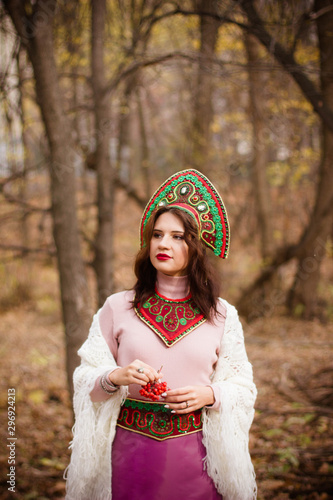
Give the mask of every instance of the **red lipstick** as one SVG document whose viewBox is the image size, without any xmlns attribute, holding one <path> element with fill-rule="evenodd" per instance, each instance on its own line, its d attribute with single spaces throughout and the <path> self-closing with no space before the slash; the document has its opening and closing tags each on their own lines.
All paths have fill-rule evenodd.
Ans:
<svg viewBox="0 0 333 500">
<path fill-rule="evenodd" d="M 169 255 L 160 253 L 158 254 L 157 254 L 156 258 L 159 260 L 168 260 L 172 258 Z"/>
</svg>

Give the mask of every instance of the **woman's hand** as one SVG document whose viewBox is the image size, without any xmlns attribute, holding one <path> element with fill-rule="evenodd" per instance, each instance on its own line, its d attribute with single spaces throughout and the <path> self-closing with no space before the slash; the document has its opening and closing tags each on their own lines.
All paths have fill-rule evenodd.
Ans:
<svg viewBox="0 0 333 500">
<path fill-rule="evenodd" d="M 181 414 L 185 414 L 201 408 L 205 406 L 214 404 L 215 400 L 212 388 L 208 386 L 189 386 L 181 388 L 167 391 L 165 399 L 166 407 L 170 408 L 174 413 Z"/>
<path fill-rule="evenodd" d="M 160 372 L 157 372 L 155 369 L 143 362 L 137 359 L 127 366 L 126 367 L 118 368 L 109 374 L 109 378 L 111 383 L 115 385 L 121 385 L 138 384 L 142 386 L 146 385 L 149 382 L 154 382 L 161 378 L 164 375 Z"/>
</svg>

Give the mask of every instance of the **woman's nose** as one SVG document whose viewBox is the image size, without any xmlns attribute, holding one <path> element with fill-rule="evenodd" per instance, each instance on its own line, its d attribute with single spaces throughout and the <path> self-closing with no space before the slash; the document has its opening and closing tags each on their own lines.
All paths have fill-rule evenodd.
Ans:
<svg viewBox="0 0 333 500">
<path fill-rule="evenodd" d="M 166 234 L 165 236 L 162 237 L 159 241 L 159 247 L 162 248 L 169 248 L 170 245 L 169 240 L 169 239 Z"/>
</svg>

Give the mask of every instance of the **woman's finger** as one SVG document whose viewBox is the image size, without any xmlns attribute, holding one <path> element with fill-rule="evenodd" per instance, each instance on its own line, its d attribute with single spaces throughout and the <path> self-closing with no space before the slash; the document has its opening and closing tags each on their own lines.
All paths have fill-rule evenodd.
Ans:
<svg viewBox="0 0 333 500">
<path fill-rule="evenodd" d="M 214 394 L 212 388 L 208 386 L 190 386 L 168 391 L 165 399 L 166 405 L 164 405 L 175 413 L 179 414 L 183 414 L 199 409 L 203 408 L 205 406 L 214 404 Z"/>
<path fill-rule="evenodd" d="M 128 366 L 129 370 L 129 374 L 130 378 L 129 383 L 136 383 L 141 385 L 145 385 L 150 382 L 152 383 L 159 379 L 163 375 L 158 372 L 152 367 L 148 365 L 140 360 L 135 360 L 132 364 Z"/>
<path fill-rule="evenodd" d="M 139 384 L 139 385 L 143 386 L 150 382 L 152 383 L 163 377 L 163 375 L 160 370 L 158 373 L 154 368 L 138 359 L 137 359 L 125 367 L 116 369 L 114 374 L 111 374 L 110 380 L 117 385 Z"/>
<path fill-rule="evenodd" d="M 168 390 L 166 395 L 165 400 L 171 403 L 179 403 L 193 399 L 194 396 L 195 398 L 195 394 L 192 387 L 185 387 L 180 389 Z"/>
<path fill-rule="evenodd" d="M 169 404 L 165 405 L 166 407 L 170 409 L 172 413 L 179 414 L 186 414 L 190 412 L 200 408 L 200 406 L 190 401 L 187 400 L 180 403 L 174 404 Z"/>
<path fill-rule="evenodd" d="M 150 381 L 154 381 L 157 380 L 162 377 L 162 373 L 160 371 L 158 372 L 152 367 L 149 365 L 139 360 L 135 360 L 134 364 L 133 365 L 138 373 L 142 375 L 146 375 Z"/>
</svg>

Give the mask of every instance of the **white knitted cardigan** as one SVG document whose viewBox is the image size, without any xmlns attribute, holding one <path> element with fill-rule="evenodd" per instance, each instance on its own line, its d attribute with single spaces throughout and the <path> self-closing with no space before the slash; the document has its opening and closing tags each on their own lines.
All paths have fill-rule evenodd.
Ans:
<svg viewBox="0 0 333 500">
<path fill-rule="evenodd" d="M 221 299 L 227 310 L 225 326 L 218 362 L 211 383 L 220 385 L 221 395 L 221 406 L 219 411 L 204 408 L 203 413 L 203 442 L 207 450 L 206 462 L 207 470 L 223 500 L 254 500 L 257 494 L 254 470 L 252 465 L 248 447 L 249 430 L 254 416 L 254 404 L 256 397 L 256 388 L 253 382 L 252 369 L 246 354 L 242 327 L 236 309 L 225 301 Z M 90 394 L 97 378 L 106 371 L 117 365 L 99 328 L 98 312 L 94 317 L 88 338 L 78 352 L 81 358 L 81 365 L 74 371 L 74 398 L 75 424 L 73 428 L 73 439 L 70 445 L 72 451 L 71 460 L 65 474 L 67 481 L 67 491 L 66 500 L 108 500 L 112 499 L 111 484 L 111 447 L 115 434 L 117 418 L 122 404 L 128 393 L 127 387 L 123 386 L 106 401 L 99 403 L 91 403 Z"/>
</svg>

